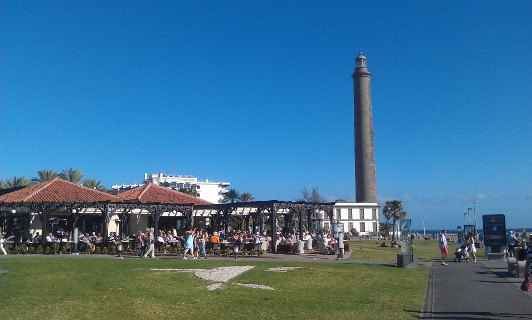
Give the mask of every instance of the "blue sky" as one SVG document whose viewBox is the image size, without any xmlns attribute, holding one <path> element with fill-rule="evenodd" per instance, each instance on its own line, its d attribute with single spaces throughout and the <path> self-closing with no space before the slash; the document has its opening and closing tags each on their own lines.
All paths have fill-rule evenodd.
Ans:
<svg viewBox="0 0 532 320">
<path fill-rule="evenodd" d="M 100 179 L 107 188 L 114 184 L 142 182 L 144 172 L 171 172 L 174 158 L 176 173 L 229 182 L 238 191 L 252 193 L 257 200 L 295 200 L 303 187 L 319 186 L 319 191 L 330 200 L 343 199 L 354 201 L 354 160 L 352 71 L 359 50 L 367 57 L 371 78 L 378 193 L 380 201 L 400 199 L 418 229 L 425 217 L 427 229 L 453 228 L 463 222 L 463 214 L 477 199 L 477 220 L 483 214 L 506 213 L 509 227 L 532 226 L 532 150 L 532 59 L 532 5 L 529 1 L 513 2 L 472 1 L 464 2 L 381 1 L 377 2 L 259 1 L 143 2 L 1 1 L 0 26 L 1 109 L 0 180 L 15 176 L 34 177 L 39 169 L 81 168 L 88 178 Z"/>
</svg>

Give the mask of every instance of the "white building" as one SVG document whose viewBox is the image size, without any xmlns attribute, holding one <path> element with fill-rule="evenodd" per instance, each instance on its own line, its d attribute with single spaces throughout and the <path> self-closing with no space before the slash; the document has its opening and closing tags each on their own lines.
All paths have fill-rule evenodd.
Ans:
<svg viewBox="0 0 532 320">
<path fill-rule="evenodd" d="M 223 182 L 204 180 L 199 180 L 195 177 L 188 175 L 167 175 L 163 173 L 154 173 L 149 176 L 145 172 L 144 183 L 152 182 L 159 185 L 169 187 L 176 190 L 182 188 L 191 189 L 195 189 L 198 194 L 198 197 L 202 199 L 216 204 L 219 203 L 223 203 L 223 195 L 228 192 L 227 188 L 231 184 L 228 182 Z"/>
<path fill-rule="evenodd" d="M 343 223 L 345 232 L 350 232 L 354 227 L 362 236 L 377 235 L 378 231 L 378 227 L 380 220 L 380 207 L 378 203 L 360 203 L 340 202 L 336 202 L 334 206 L 334 218 L 335 222 Z M 330 229 L 329 221 L 324 220 L 323 225 L 324 229 Z"/>
<path fill-rule="evenodd" d="M 231 184 L 227 182 L 209 181 L 209 178 L 204 181 L 190 175 L 167 175 L 163 173 L 152 173 L 149 177 L 147 173 L 144 174 L 144 184 L 151 182 L 155 184 L 171 188 L 177 190 L 181 188 L 190 189 L 195 189 L 199 198 L 214 203 L 214 204 L 223 203 L 224 194 L 228 192 L 227 188 Z M 129 185 L 123 184 L 121 185 L 113 185 L 111 189 L 118 190 L 129 190 L 138 187 L 138 184 L 133 184 Z"/>
</svg>

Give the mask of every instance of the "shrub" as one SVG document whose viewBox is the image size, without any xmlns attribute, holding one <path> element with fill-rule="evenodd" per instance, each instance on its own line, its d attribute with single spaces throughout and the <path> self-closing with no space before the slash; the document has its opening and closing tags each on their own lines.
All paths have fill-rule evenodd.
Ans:
<svg viewBox="0 0 532 320">
<path fill-rule="evenodd" d="M 42 245 L 38 245 L 38 247 L 36 249 L 36 254 L 43 254 L 43 249 Z"/>
</svg>

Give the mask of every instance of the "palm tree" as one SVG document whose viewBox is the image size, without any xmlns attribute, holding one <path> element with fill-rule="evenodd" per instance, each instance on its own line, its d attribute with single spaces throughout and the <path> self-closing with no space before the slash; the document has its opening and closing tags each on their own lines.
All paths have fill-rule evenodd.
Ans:
<svg viewBox="0 0 532 320">
<path fill-rule="evenodd" d="M 29 181 L 24 177 L 17 178 L 15 175 L 13 178 L 10 178 L 6 180 L 7 189 L 8 188 L 12 188 L 16 187 L 27 186 L 31 184 L 30 181 Z"/>
<path fill-rule="evenodd" d="M 70 168 L 67 170 L 62 170 L 62 172 L 58 175 L 61 179 L 75 183 L 77 183 L 85 176 L 82 172 L 82 170 L 72 169 L 74 168 Z"/>
<path fill-rule="evenodd" d="M 38 177 L 32 177 L 31 181 L 36 183 L 40 183 L 51 180 L 57 178 L 58 174 L 58 173 L 52 170 L 39 170 L 38 173 Z"/>
<path fill-rule="evenodd" d="M 237 200 L 239 199 L 239 193 L 234 189 L 230 189 L 229 191 L 224 194 L 224 197 L 223 202 L 225 203 L 229 201 L 231 201 L 231 203 L 233 203 Z"/>
<path fill-rule="evenodd" d="M 238 197 L 241 202 L 250 202 L 254 200 L 255 199 L 251 194 L 246 192 L 239 195 L 239 197 Z"/>
<path fill-rule="evenodd" d="M 82 184 L 86 187 L 93 189 L 100 190 L 105 190 L 105 187 L 100 183 L 102 182 L 95 179 L 85 179 Z"/>
<path fill-rule="evenodd" d="M 4 180 L 0 180 L 0 189 L 6 189 L 7 187 L 7 185 L 5 181 Z"/>
<path fill-rule="evenodd" d="M 395 234 L 396 228 L 395 228 L 397 220 L 399 220 L 407 216 L 407 212 L 403 210 L 403 207 L 400 200 L 392 200 L 392 201 L 388 201 L 387 200 L 386 205 L 383 209 L 383 213 L 386 219 L 388 220 L 393 219 L 393 224 L 392 241 L 395 241 Z"/>
</svg>

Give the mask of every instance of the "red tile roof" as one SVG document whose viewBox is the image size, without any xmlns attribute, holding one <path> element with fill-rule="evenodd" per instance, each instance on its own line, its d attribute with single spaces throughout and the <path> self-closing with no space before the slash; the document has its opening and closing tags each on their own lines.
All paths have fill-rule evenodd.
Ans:
<svg viewBox="0 0 532 320">
<path fill-rule="evenodd" d="M 116 196 L 97 190 L 88 188 L 71 182 L 58 178 L 51 180 L 0 196 L 0 202 L 9 203 L 13 203 L 24 202 L 28 203 L 49 202 L 83 203 L 110 201 L 115 200 Z"/>
<path fill-rule="evenodd" d="M 160 203 L 171 204 L 184 204 L 205 205 L 212 204 L 212 203 L 194 196 L 170 189 L 150 182 L 150 183 L 125 192 L 118 195 L 118 199 L 113 202 Z"/>
</svg>

